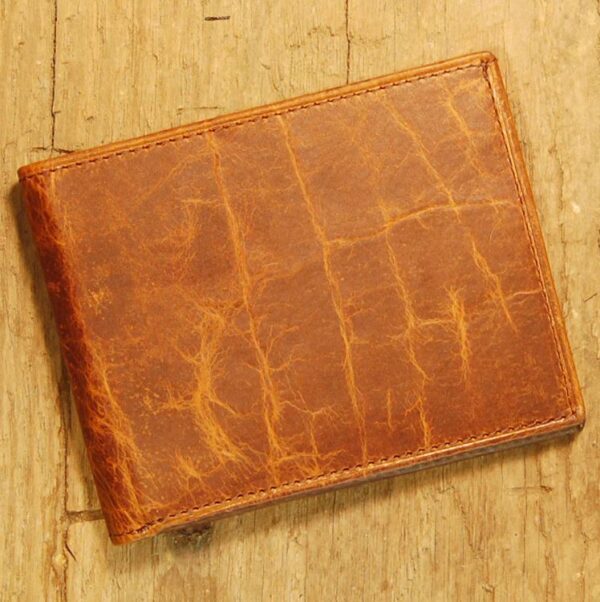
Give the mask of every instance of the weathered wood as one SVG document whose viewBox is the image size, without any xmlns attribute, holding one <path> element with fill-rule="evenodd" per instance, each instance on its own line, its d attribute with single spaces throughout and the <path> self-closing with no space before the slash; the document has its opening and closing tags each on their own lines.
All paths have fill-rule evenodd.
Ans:
<svg viewBox="0 0 600 602">
<path fill-rule="evenodd" d="M 0 1 L 0 245 L 0 600 L 60 600 L 64 590 L 66 563 L 63 555 L 65 479 L 64 429 L 61 416 L 60 391 L 65 389 L 55 333 L 34 252 L 16 186 L 16 169 L 20 164 L 48 156 L 52 144 L 53 44 L 54 10 L 51 1 L 35 0 L 18 2 Z"/>
<path fill-rule="evenodd" d="M 93 600 L 537 600 L 600 600 L 600 509 L 598 419 L 595 402 L 600 393 L 600 207 L 598 203 L 600 144 L 600 7 L 592 0 L 546 2 L 365 0 L 233 2 L 213 1 L 178 3 L 142 0 L 115 3 L 57 0 L 54 35 L 54 6 L 49 2 L 0 2 L 0 73 L 9 85 L 0 87 L 1 193 L 11 201 L 0 206 L 2 269 L 0 273 L 1 409 L 0 431 L 6 454 L 0 457 L 3 559 L 1 598 Z M 15 165 L 55 152 L 86 147 L 444 58 L 486 48 L 499 56 L 523 143 L 588 410 L 588 425 L 574 441 L 547 443 L 361 487 L 292 502 L 218 522 L 207 533 L 169 534 L 125 548 L 112 547 L 100 519 L 79 432 L 61 376 L 61 365 L 36 262 L 25 232 L 25 245 L 19 240 L 22 220 L 13 186 Z"/>
</svg>

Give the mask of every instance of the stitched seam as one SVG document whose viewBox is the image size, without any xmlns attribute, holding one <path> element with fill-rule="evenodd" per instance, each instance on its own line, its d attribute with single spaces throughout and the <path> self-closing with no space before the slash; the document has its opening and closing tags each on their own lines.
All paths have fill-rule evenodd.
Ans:
<svg viewBox="0 0 600 602">
<path fill-rule="evenodd" d="M 471 442 L 482 442 L 491 437 L 508 434 L 521 429 L 542 426 L 552 423 L 560 423 L 571 417 L 572 413 L 566 413 L 544 420 L 539 420 L 529 423 L 480 435 L 472 435 L 462 439 L 441 443 L 425 448 L 421 448 L 386 458 L 372 461 L 365 464 L 348 467 L 302 479 L 291 481 L 270 487 L 256 490 L 252 492 L 240 494 L 224 499 L 207 503 L 180 511 L 170 513 L 146 523 L 140 527 L 120 533 L 110 533 L 114 537 L 123 537 L 129 535 L 139 534 L 171 519 L 192 514 L 200 510 L 222 505 L 236 500 L 258 498 L 280 490 L 325 479 L 329 477 L 351 473 L 364 472 L 371 468 L 396 460 L 407 458 L 426 452 L 434 452 L 443 448 Z"/>
<path fill-rule="evenodd" d="M 559 339 L 555 321 L 553 316 L 547 288 L 543 276 L 541 264 L 534 237 L 530 216 L 525 203 L 525 195 L 513 159 L 506 130 L 500 116 L 496 99 L 496 95 L 488 74 L 487 65 L 482 65 L 483 75 L 490 91 L 496 121 L 500 131 L 513 177 L 513 183 L 520 202 L 520 206 L 528 237 L 529 247 L 536 269 L 536 276 L 543 295 L 546 316 L 548 320 L 554 341 L 555 354 L 561 374 L 561 388 L 569 406 L 570 416 L 575 414 L 567 382 L 567 373 L 563 355 L 561 343 Z"/>
<path fill-rule="evenodd" d="M 280 110 L 269 111 L 253 117 L 248 117 L 206 128 L 183 133 L 171 137 L 132 147 L 110 152 L 100 156 L 81 160 L 28 174 L 19 179 L 24 181 L 30 178 L 44 175 L 56 171 L 69 169 L 122 155 L 136 152 L 191 138 L 197 137 L 207 133 L 219 131 L 267 119 L 276 116 L 310 108 L 318 105 L 330 103 L 393 87 L 436 77 L 449 73 L 474 68 L 479 68 L 488 61 L 482 61 L 453 67 L 433 73 L 424 74 L 370 88 L 349 92 Z"/>
<path fill-rule="evenodd" d="M 508 157 L 515 188 L 520 204 L 528 235 L 529 248 L 532 253 L 536 267 L 536 275 L 544 294 L 545 309 L 553 335 L 557 356 L 562 378 L 561 386 L 569 404 L 569 411 L 548 419 L 535 421 L 483 434 L 473 435 L 457 440 L 445 442 L 357 465 L 297 480 L 207 503 L 180 511 L 170 513 L 150 521 L 135 529 L 111 534 L 115 538 L 142 533 L 171 519 L 192 514 L 200 510 L 225 504 L 237 500 L 257 498 L 299 485 L 317 482 L 329 477 L 365 471 L 389 462 L 415 456 L 424 452 L 433 452 L 446 447 L 455 446 L 469 442 L 482 442 L 491 437 L 510 434 L 521 429 L 562 422 L 573 416 L 575 412 L 568 394 L 566 383 L 566 372 L 548 297 L 535 244 L 520 182 L 511 158 L 511 152 L 499 114 L 493 87 L 488 77 L 486 66 L 488 61 L 465 65 L 349 93 L 339 95 L 305 104 L 263 114 L 200 130 L 185 133 L 173 137 L 83 160 L 30 174 L 22 178 L 22 180 L 64 169 L 68 169 L 125 154 L 144 150 L 169 143 L 266 119 L 274 116 L 306 109 L 310 107 L 340 100 L 450 73 L 471 68 L 481 68 L 491 94 L 495 117 Z"/>
</svg>

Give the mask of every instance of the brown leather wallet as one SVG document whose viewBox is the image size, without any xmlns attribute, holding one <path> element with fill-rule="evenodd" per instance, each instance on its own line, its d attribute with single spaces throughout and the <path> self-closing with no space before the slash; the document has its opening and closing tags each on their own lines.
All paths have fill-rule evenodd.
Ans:
<svg viewBox="0 0 600 602">
<path fill-rule="evenodd" d="M 425 465 L 575 429 L 583 423 L 583 405 L 523 161 L 497 64 L 492 55 L 481 53 L 23 167 L 19 171 L 25 202 L 50 294 L 96 484 L 112 540 L 121 543 L 297 495 L 418 468 Z"/>
</svg>

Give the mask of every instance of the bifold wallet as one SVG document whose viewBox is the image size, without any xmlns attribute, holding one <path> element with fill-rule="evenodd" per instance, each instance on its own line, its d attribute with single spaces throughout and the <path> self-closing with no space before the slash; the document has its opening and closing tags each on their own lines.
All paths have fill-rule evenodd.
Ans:
<svg viewBox="0 0 600 602">
<path fill-rule="evenodd" d="M 98 492 L 112 541 L 122 543 L 302 494 L 312 493 L 574 430 L 583 424 L 583 405 L 522 156 L 496 61 L 489 53 L 480 53 L 26 166 L 19 170 L 24 199 L 46 281 Z"/>
</svg>

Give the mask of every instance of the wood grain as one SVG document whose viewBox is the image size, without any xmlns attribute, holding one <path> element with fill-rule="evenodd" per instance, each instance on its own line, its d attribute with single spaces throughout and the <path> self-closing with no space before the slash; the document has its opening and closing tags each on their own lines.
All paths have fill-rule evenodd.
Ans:
<svg viewBox="0 0 600 602">
<path fill-rule="evenodd" d="M 0 197 L 0 402 L 0 600 L 52 600 L 61 596 L 65 588 L 66 565 L 63 553 L 66 525 L 64 521 L 65 478 L 64 429 L 61 418 L 66 388 L 48 303 L 16 187 L 15 170 L 21 162 L 47 156 L 51 147 L 52 129 L 51 107 L 53 90 L 53 7 L 50 2 L 34 0 L 17 4 L 0 0 Z"/>
<path fill-rule="evenodd" d="M 81 0 L 0 0 L 0 138 L 2 203 L 0 207 L 0 393 L 0 463 L 1 600 L 600 600 L 599 414 L 594 404 L 600 393 L 600 116 L 600 6 L 591 0 L 422 2 L 373 0 L 303 0 L 169 2 L 133 0 L 118 3 Z M 169 534 L 121 549 L 111 546 L 101 522 L 41 280 L 15 187 L 17 164 L 73 150 L 483 49 L 499 56 L 523 144 L 588 411 L 588 425 L 575 440 L 544 444 L 277 506 L 218 522 L 209 531 Z"/>
</svg>

